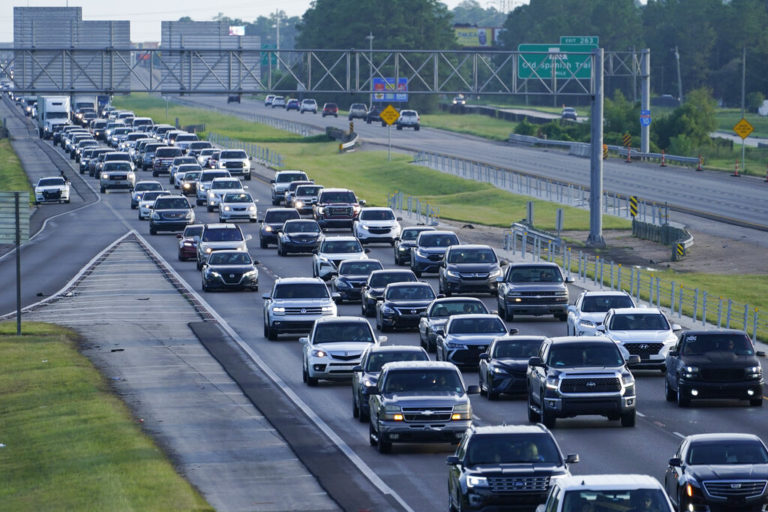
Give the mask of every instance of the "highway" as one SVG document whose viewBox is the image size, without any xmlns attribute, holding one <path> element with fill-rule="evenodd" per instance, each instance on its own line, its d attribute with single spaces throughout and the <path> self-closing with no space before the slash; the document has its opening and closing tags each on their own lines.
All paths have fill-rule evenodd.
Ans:
<svg viewBox="0 0 768 512">
<path fill-rule="evenodd" d="M 57 217 L 23 252 L 24 303 L 39 300 L 36 292 L 53 293 L 100 250 L 130 229 L 136 229 L 194 290 L 203 295 L 216 311 L 314 413 L 415 511 L 445 510 L 447 497 L 445 457 L 453 453 L 450 445 L 395 445 L 391 455 L 380 455 L 368 444 L 368 427 L 352 417 L 350 386 L 345 383 L 324 383 L 312 389 L 301 382 L 301 348 L 295 338 L 271 342 L 262 337 L 262 293 L 267 293 L 276 277 L 311 275 L 311 256 L 278 256 L 274 248 L 258 249 L 258 224 L 240 224 L 244 232 L 254 236 L 249 245 L 253 258 L 260 261 L 260 293 L 203 293 L 195 263 L 176 260 L 176 237 L 172 234 L 150 236 L 147 222 L 138 220 L 126 193 L 115 192 L 101 195 L 98 201 L 76 212 Z M 750 408 L 741 403 L 706 403 L 682 410 L 664 400 L 663 380 L 658 372 L 638 372 L 638 420 L 636 428 L 622 428 L 618 421 L 610 422 L 598 416 L 559 420 L 554 433 L 564 452 L 579 454 L 582 462 L 572 467 L 574 474 L 620 472 L 646 473 L 662 479 L 667 459 L 672 456 L 682 436 L 702 432 L 746 432 L 765 435 L 766 408 Z M 499 145 L 425 130 L 417 134 L 392 131 L 392 135 L 397 144 L 443 151 L 460 145 L 463 156 L 492 157 L 511 165 L 524 162 L 533 163 L 541 169 L 571 169 L 576 177 L 586 161 L 561 155 Z M 526 423 L 525 398 L 511 397 L 493 403 L 480 396 L 471 397 L 477 424 Z M 517 327 L 522 334 L 565 335 L 565 323 L 545 318 L 522 318 L 507 325 Z M 270 205 L 268 184 L 258 179 L 247 183 L 250 192 L 259 200 L 260 213 Z M 378 259 L 387 267 L 393 266 L 390 246 L 371 246 L 369 257 Z M 418 345 L 418 334 L 411 332 L 388 333 L 390 343 Z M 5 286 L 0 297 L 0 314 L 12 311 L 15 298 L 11 287 Z M 380 142 L 386 139 L 386 131 L 377 126 L 360 127 L 362 136 Z M 12 283 L 13 258 L 0 260 L 0 278 L 5 283 Z M 218 222 L 218 214 L 195 208 L 198 222 Z M 359 303 L 339 306 L 339 314 L 359 315 Z M 723 179 L 731 196 L 741 195 L 741 184 Z M 345 126 L 347 119 L 321 120 L 319 115 L 312 122 Z M 477 384 L 476 372 L 468 370 L 463 373 L 467 384 Z M 138 179 L 152 179 L 149 172 L 138 171 Z M 495 299 L 483 297 L 490 309 L 495 309 Z M 95 179 L 85 177 L 84 182 L 93 190 Z M 427 280 L 437 290 L 436 280 L 428 275 Z M 744 198 L 755 197 L 755 193 L 747 189 Z M 675 178 L 689 173 L 675 170 Z M 768 205 L 761 203 L 767 214 L 762 219 L 768 219 Z M 73 181 L 81 178 L 72 171 Z M 78 206 L 89 204 L 83 198 Z M 647 176 L 649 189 L 653 177 Z"/>
</svg>

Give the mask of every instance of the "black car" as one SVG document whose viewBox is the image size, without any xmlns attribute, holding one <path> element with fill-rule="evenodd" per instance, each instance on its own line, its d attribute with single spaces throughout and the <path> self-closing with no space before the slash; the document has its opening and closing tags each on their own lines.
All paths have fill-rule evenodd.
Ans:
<svg viewBox="0 0 768 512">
<path fill-rule="evenodd" d="M 748 401 L 751 406 L 762 406 L 764 381 L 758 356 L 765 356 L 762 352 L 757 352 L 746 332 L 734 330 L 718 330 L 716 331 L 686 331 L 681 334 L 677 346 L 668 352 L 666 359 L 665 395 L 668 401 L 676 401 L 679 406 L 688 406 L 693 399 L 729 398 Z"/>
<path fill-rule="evenodd" d="M 409 270 L 379 270 L 371 273 L 361 290 L 362 315 L 366 317 L 371 317 L 375 315 L 377 301 L 383 297 L 384 291 L 387 285 L 398 282 L 414 282 L 418 281 L 417 277 Z"/>
<path fill-rule="evenodd" d="M 245 289 L 252 291 L 258 291 L 258 271 L 255 266 L 259 261 L 253 261 L 248 253 L 243 251 L 222 251 L 213 251 L 201 271 L 203 291 Z"/>
<path fill-rule="evenodd" d="M 718 433 L 692 435 L 684 438 L 668 465 L 665 476 L 665 490 L 679 511 L 708 511 L 712 512 L 761 511 L 768 502 L 768 450 L 760 438 L 751 434 Z"/>
<path fill-rule="evenodd" d="M 292 252 L 305 253 L 311 253 L 317 249 L 323 237 L 321 229 L 317 222 L 313 220 L 297 219 L 292 219 L 285 221 L 282 227 L 278 228 L 277 243 L 277 251 L 280 256 L 285 256 Z"/>
<path fill-rule="evenodd" d="M 434 292 L 429 284 L 424 282 L 409 282 L 388 284 L 384 291 L 383 298 L 376 303 L 376 326 L 381 332 L 393 329 L 413 329 L 417 327 L 420 319 L 430 304 L 435 298 Z"/>
<path fill-rule="evenodd" d="M 380 122 L 383 127 L 386 127 L 387 125 L 385 121 L 381 119 L 380 115 L 382 110 L 379 106 L 374 104 L 371 107 L 366 114 L 365 120 L 367 124 L 371 124 L 373 122 Z"/>
<path fill-rule="evenodd" d="M 383 365 L 387 363 L 399 361 L 429 361 L 429 356 L 424 350 L 418 347 L 402 345 L 393 345 L 373 344 L 362 354 L 360 365 L 353 368 L 352 388 L 353 400 L 353 416 L 361 422 L 367 422 L 369 418 L 369 390 L 375 388 Z"/>
<path fill-rule="evenodd" d="M 434 231 L 435 227 L 425 226 L 407 227 L 403 229 L 399 238 L 394 241 L 394 261 L 396 265 L 407 265 L 410 261 L 410 254 L 411 250 L 415 245 L 416 240 L 419 234 L 424 231 Z"/>
<path fill-rule="evenodd" d="M 535 510 L 538 505 L 545 503 L 552 480 L 571 474 L 567 465 L 579 462 L 578 455 L 563 455 L 553 435 L 542 425 L 524 426 L 520 425 L 496 426 L 470 427 L 464 435 L 454 455 L 447 458 L 449 468 L 448 477 L 449 509 L 467 511 Z"/>
<path fill-rule="evenodd" d="M 489 400 L 496 400 L 501 393 L 515 394 L 527 393 L 526 376 L 529 358 L 537 356 L 545 336 L 533 336 L 515 335 L 495 338 L 485 353 L 479 355 L 479 383 L 481 394 L 485 394 Z"/>
<path fill-rule="evenodd" d="M 422 347 L 431 352 L 436 351 L 436 340 L 438 335 L 444 333 L 444 328 L 450 316 L 458 314 L 487 314 L 489 312 L 485 305 L 480 299 L 467 297 L 453 297 L 449 298 L 441 297 L 431 303 L 425 315 L 420 319 L 419 328 L 420 343 Z"/>
<path fill-rule="evenodd" d="M 266 211 L 264 219 L 260 221 L 261 225 L 259 235 L 260 247 L 265 250 L 269 244 L 277 244 L 277 234 L 279 230 L 287 220 L 296 219 L 301 219 L 300 215 L 295 208 L 271 208 Z"/>
<path fill-rule="evenodd" d="M 427 272 L 438 273 L 441 267 L 445 253 L 450 246 L 461 244 L 456 234 L 450 231 L 427 231 L 419 234 L 413 247 L 410 252 L 410 268 L 420 278 L 422 273 Z"/>
<path fill-rule="evenodd" d="M 366 283 L 371 273 L 378 270 L 383 270 L 383 266 L 380 261 L 373 259 L 367 259 L 365 260 L 351 260 L 343 261 L 339 264 L 338 271 L 333 277 L 330 282 L 331 290 L 339 294 L 339 301 L 356 301 L 361 300 L 361 294 L 362 288 Z"/>
<path fill-rule="evenodd" d="M 495 295 L 497 291 L 497 279 L 502 276 L 502 272 L 499 261 L 493 249 L 486 245 L 454 245 L 447 249 L 442 266 L 439 271 L 439 293 L 449 296 L 453 293 L 471 292 L 476 293 L 488 293 Z"/>
</svg>

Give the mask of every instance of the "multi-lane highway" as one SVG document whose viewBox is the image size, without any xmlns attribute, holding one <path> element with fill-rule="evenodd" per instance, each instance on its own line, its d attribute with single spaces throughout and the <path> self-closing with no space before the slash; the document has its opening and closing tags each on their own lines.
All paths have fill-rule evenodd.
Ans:
<svg viewBox="0 0 768 512">
<path fill-rule="evenodd" d="M 395 445 L 391 455 L 378 454 L 368 443 L 368 427 L 352 417 L 351 392 L 348 384 L 322 382 L 318 387 L 309 388 L 302 382 L 300 346 L 295 338 L 269 342 L 262 335 L 262 293 L 237 292 L 233 293 L 204 293 L 205 299 L 248 345 L 311 410 L 339 436 L 340 440 L 415 511 L 445 510 L 447 497 L 445 457 L 453 452 L 449 445 Z M 745 407 L 744 403 L 703 404 L 691 409 L 679 409 L 664 400 L 663 380 L 658 372 L 638 372 L 638 422 L 635 428 L 622 428 L 618 421 L 610 422 L 600 417 L 583 417 L 558 421 L 554 433 L 565 453 L 579 453 L 582 462 L 572 468 L 575 473 L 631 472 L 649 474 L 662 479 L 666 463 L 683 436 L 700 432 L 747 432 L 765 435 L 766 409 Z M 77 211 L 57 217 L 22 253 L 24 261 L 25 303 L 33 302 L 38 291 L 49 294 L 56 290 L 101 249 L 132 228 L 143 234 L 155 249 L 196 292 L 202 294 L 200 275 L 193 262 L 179 262 L 176 258 L 177 238 L 170 233 L 150 237 L 147 222 L 138 220 L 126 193 L 115 192 L 101 195 L 97 201 Z M 274 248 L 258 249 L 258 224 L 240 224 L 244 232 L 253 235 L 249 253 L 260 262 L 260 286 L 262 291 L 269 290 L 276 277 L 311 275 L 311 256 L 279 257 Z M 477 424 L 526 423 L 525 398 L 512 397 L 492 402 L 480 396 L 473 396 L 474 417 Z M 511 325 L 524 334 L 565 335 L 565 323 L 546 318 L 515 319 Z M 270 204 L 268 183 L 255 179 L 247 183 L 252 194 L 259 199 L 261 212 Z M 393 267 L 392 249 L 388 246 L 372 246 L 369 257 L 378 259 L 387 267 Z M 418 345 L 418 334 L 411 332 L 388 333 L 390 343 Z M 13 290 L 6 286 L 0 295 L 0 314 L 13 310 Z M 13 259 L 5 258 L 0 263 L 0 278 L 6 283 L 13 283 Z M 536 152 L 527 156 L 547 167 L 558 167 L 549 159 L 569 157 Z M 196 215 L 199 222 L 217 222 L 218 216 L 197 206 Z M 359 315 L 360 304 L 344 304 L 339 307 L 339 315 Z M 426 129 L 423 144 L 451 144 Z M 467 384 L 477 384 L 477 373 L 468 370 L 463 373 Z M 452 135 L 454 144 L 475 144 L 468 139 Z M 405 143 L 413 134 L 392 132 Z M 74 206 L 86 206 L 90 199 L 79 197 Z M 86 177 L 83 181 L 87 187 L 94 188 L 95 180 Z M 151 173 L 138 171 L 139 179 L 151 179 Z M 495 300 L 483 297 L 490 309 L 495 309 Z M 426 279 L 437 290 L 436 279 L 426 275 Z M 499 146 L 498 152 L 509 152 L 509 147 Z M 384 132 L 380 127 L 365 127 L 373 131 Z M 73 181 L 82 179 L 70 170 Z M 583 161 L 568 158 L 570 165 Z M 130 287 L 130 279 L 126 276 L 125 285 Z"/>
</svg>

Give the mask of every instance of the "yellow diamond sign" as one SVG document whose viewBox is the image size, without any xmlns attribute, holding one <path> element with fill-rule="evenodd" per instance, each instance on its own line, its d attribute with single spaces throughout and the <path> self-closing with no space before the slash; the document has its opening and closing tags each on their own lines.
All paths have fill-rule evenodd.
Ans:
<svg viewBox="0 0 768 512">
<path fill-rule="evenodd" d="M 740 136 L 743 139 L 747 138 L 754 130 L 753 126 L 743 117 L 733 128 L 734 132 Z"/>
<path fill-rule="evenodd" d="M 380 113 L 380 118 L 389 125 L 391 125 L 396 122 L 399 117 L 398 111 L 390 104 Z"/>
</svg>

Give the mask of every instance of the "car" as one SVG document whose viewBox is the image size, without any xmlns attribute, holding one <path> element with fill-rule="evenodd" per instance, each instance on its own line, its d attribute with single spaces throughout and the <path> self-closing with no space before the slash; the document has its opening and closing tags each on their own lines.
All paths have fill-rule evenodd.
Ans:
<svg viewBox="0 0 768 512">
<path fill-rule="evenodd" d="M 75 162 L 80 162 L 82 157 L 83 152 L 87 149 L 95 149 L 99 148 L 99 143 L 94 139 L 86 139 L 79 142 L 74 149 L 71 154 L 71 159 L 75 160 Z"/>
<path fill-rule="evenodd" d="M 314 253 L 318 249 L 323 238 L 319 225 L 314 220 L 308 219 L 293 219 L 291 220 L 286 220 L 282 227 L 278 228 L 277 241 L 277 253 L 281 256 L 286 256 L 290 253 Z"/>
<path fill-rule="evenodd" d="M 410 251 L 415 245 L 416 239 L 422 231 L 433 231 L 436 229 L 431 226 L 412 226 L 403 228 L 400 236 L 395 241 L 393 245 L 394 251 L 394 261 L 395 265 L 405 265 L 410 263 Z"/>
<path fill-rule="evenodd" d="M 267 94 L 264 100 L 264 106 L 271 106 L 273 101 L 275 97 L 275 95 L 271 94 Z"/>
<path fill-rule="evenodd" d="M 299 180 L 290 183 L 284 193 L 283 204 L 288 207 L 294 207 L 293 202 L 294 194 L 299 185 L 309 185 L 314 183 L 310 180 L 307 181 Z"/>
<path fill-rule="evenodd" d="M 214 179 L 223 178 L 230 178 L 231 176 L 227 170 L 206 170 L 201 173 L 196 186 L 196 204 L 199 206 L 205 204 L 208 198 L 208 192 Z"/>
<path fill-rule="evenodd" d="M 101 148 L 93 147 L 95 148 L 87 148 L 83 150 L 81 157 L 79 161 L 79 173 L 84 174 L 88 167 L 88 164 L 94 153 Z"/>
<path fill-rule="evenodd" d="M 572 306 L 568 306 L 567 321 L 567 335 L 596 335 L 598 326 L 602 325 L 606 312 L 613 308 L 628 308 L 635 307 L 635 302 L 629 294 L 623 291 L 598 290 L 596 291 L 585 291 L 581 293 Z"/>
<path fill-rule="evenodd" d="M 507 335 L 508 331 L 503 321 L 495 314 L 461 314 L 450 316 L 442 334 L 438 334 L 436 340 L 436 359 L 451 362 L 461 367 L 473 367 L 478 365 L 480 354 L 485 352 L 496 337 Z M 508 334 L 515 334 L 519 331 L 513 328 Z"/>
<path fill-rule="evenodd" d="M 353 237 L 349 236 L 336 236 L 323 238 L 318 249 L 314 252 L 312 260 L 312 271 L 313 277 L 319 277 L 325 280 L 329 280 L 338 270 L 338 266 L 342 261 L 351 260 L 366 260 L 368 250 L 363 248 L 359 241 Z"/>
<path fill-rule="evenodd" d="M 161 231 L 183 231 L 187 225 L 194 224 L 195 220 L 195 214 L 192 206 L 185 196 L 177 195 L 161 196 L 156 199 L 150 219 L 150 223 L 149 227 L 151 235 L 155 235 Z"/>
<path fill-rule="evenodd" d="M 411 270 L 401 270 L 387 269 L 383 270 L 373 271 L 361 288 L 361 295 L 362 315 L 366 317 L 371 317 L 375 316 L 376 306 L 377 302 L 383 297 L 384 291 L 387 285 L 398 282 L 417 282 L 418 280 Z"/>
<path fill-rule="evenodd" d="M 65 203 L 70 203 L 70 192 L 71 184 L 64 176 L 53 176 L 39 179 L 34 188 L 34 203 L 37 204 L 48 202 Z"/>
<path fill-rule="evenodd" d="M 155 153 L 158 149 L 166 147 L 161 142 L 149 143 L 145 145 L 139 155 L 141 164 L 138 166 L 143 170 L 152 169 L 153 163 L 155 157 Z"/>
<path fill-rule="evenodd" d="M 197 158 L 190 156 L 181 156 L 173 159 L 172 163 L 169 167 L 169 184 L 174 184 L 175 174 L 180 166 L 184 164 L 192 164 L 197 165 Z"/>
<path fill-rule="evenodd" d="M 352 402 L 353 416 L 363 423 L 367 422 L 370 418 L 369 401 L 369 390 L 376 386 L 383 364 L 400 361 L 429 361 L 429 356 L 422 348 L 404 345 L 393 345 L 371 344 L 363 353 L 359 364 L 353 368 L 352 381 Z"/>
<path fill-rule="evenodd" d="M 538 505 L 545 502 L 552 482 L 570 475 L 569 465 L 580 461 L 577 454 L 564 456 L 552 433 L 542 425 L 492 425 L 479 427 L 472 425 L 465 433 L 454 455 L 447 457 L 449 509 L 466 511 L 495 510 L 531 510 Z"/>
<path fill-rule="evenodd" d="M 105 162 L 100 173 L 100 191 L 102 194 L 111 189 L 125 189 L 132 190 L 135 184 L 135 175 L 133 171 L 132 166 L 129 162 L 109 161 L 111 162 Z"/>
<path fill-rule="evenodd" d="M 97 170 L 98 174 L 94 177 L 100 178 L 105 165 L 109 163 L 121 162 L 126 163 L 130 166 L 130 170 L 133 171 L 134 169 L 132 161 L 131 162 L 130 157 L 127 153 L 111 151 L 100 155 L 97 164 Z"/>
<path fill-rule="evenodd" d="M 271 194 L 272 204 L 275 206 L 279 205 L 284 200 L 286 191 L 292 182 L 299 181 L 311 182 L 304 171 L 296 170 L 284 170 L 276 172 L 274 179 L 270 180 L 271 188 Z"/>
<path fill-rule="evenodd" d="M 219 223 L 231 222 L 238 220 L 247 220 L 254 223 L 258 221 L 258 211 L 255 202 L 250 193 L 237 191 L 239 192 L 229 192 L 223 195 L 219 207 Z"/>
<path fill-rule="evenodd" d="M 305 184 L 297 186 L 297 187 L 293 195 L 293 201 L 291 205 L 294 208 L 301 214 L 305 214 L 312 213 L 313 207 L 316 203 L 323 186 L 314 184 Z"/>
<path fill-rule="evenodd" d="M 633 354 L 626 360 L 616 344 L 608 338 L 600 336 L 546 338 L 543 342 L 538 356 L 530 358 L 527 371 L 528 407 L 528 418 L 530 423 L 541 422 L 548 428 L 554 428 L 557 418 L 573 417 L 579 415 L 604 415 L 610 420 L 621 420 L 622 427 L 634 427 L 636 418 L 636 400 L 635 379 L 627 366 L 639 362 L 639 357 Z"/>
<path fill-rule="evenodd" d="M 387 243 L 394 246 L 395 240 L 400 236 L 401 230 L 401 226 L 399 222 L 403 219 L 396 216 L 391 208 L 381 207 L 368 207 L 361 210 L 357 218 L 353 223 L 352 230 L 354 235 L 362 244 L 375 243 Z"/>
<path fill-rule="evenodd" d="M 526 376 L 529 359 L 538 355 L 545 336 L 513 335 L 511 336 L 501 336 L 494 339 L 486 352 L 480 354 L 478 369 L 480 391 L 490 400 L 495 400 L 502 394 L 523 394 L 527 392 Z"/>
<path fill-rule="evenodd" d="M 512 321 L 515 315 L 522 314 L 539 316 L 553 314 L 557 320 L 563 321 L 567 320 L 567 315 L 569 299 L 569 291 L 567 285 L 574 282 L 572 278 L 564 276 L 562 270 L 557 264 L 550 262 L 539 262 L 537 263 L 517 263 L 506 266 L 504 275 L 499 278 L 497 293 L 497 302 L 499 314 L 505 320 Z"/>
<path fill-rule="evenodd" d="M 221 150 L 214 150 L 208 157 L 206 161 L 206 167 L 212 169 L 218 168 L 218 164 L 220 156 Z"/>
<path fill-rule="evenodd" d="M 680 332 L 681 328 L 678 324 L 671 324 L 660 308 L 618 308 L 609 310 L 605 317 L 603 325 L 596 327 L 599 333 L 611 339 L 624 351 L 625 355 L 632 354 L 641 357 L 636 369 L 657 369 L 664 373 L 667 353 L 676 345 L 678 340 L 676 332 Z"/>
<path fill-rule="evenodd" d="M 397 130 L 401 130 L 404 128 L 412 128 L 416 131 L 420 131 L 420 117 L 417 111 L 413 110 L 401 110 L 398 118 L 395 123 Z"/>
<path fill-rule="evenodd" d="M 240 251 L 221 250 L 212 253 L 201 270 L 202 282 L 202 291 L 207 292 L 213 290 L 227 290 L 246 289 L 252 291 L 258 291 L 258 272 L 256 265 L 260 262 L 252 260 L 248 252 Z"/>
<path fill-rule="evenodd" d="M 451 231 L 435 230 L 433 231 L 426 231 L 419 234 L 413 247 L 410 252 L 410 267 L 417 277 L 421 277 L 422 273 L 438 273 L 440 269 L 446 250 L 452 245 L 458 245 L 460 242 L 456 234 Z"/>
<path fill-rule="evenodd" d="M 284 96 L 275 96 L 272 101 L 271 106 L 273 109 L 276 108 L 285 108 L 286 106 L 286 100 Z"/>
<path fill-rule="evenodd" d="M 361 301 L 361 291 L 371 273 L 377 270 L 383 270 L 383 266 L 380 261 L 372 259 L 365 260 L 352 260 L 342 261 L 339 265 L 337 271 L 330 280 L 330 286 L 331 290 L 339 295 L 339 302 L 350 301 Z"/>
<path fill-rule="evenodd" d="M 561 112 L 561 120 L 568 120 L 577 121 L 578 117 L 577 113 L 575 109 L 571 107 L 563 107 L 562 111 Z"/>
<path fill-rule="evenodd" d="M 207 197 L 206 202 L 206 208 L 209 213 L 215 210 L 213 209 L 218 209 L 223 196 L 228 193 L 243 193 L 248 186 L 243 186 L 239 179 L 232 177 L 222 177 L 220 178 L 214 178 L 211 182 L 206 192 Z"/>
<path fill-rule="evenodd" d="M 654 478 L 648 475 L 630 474 L 599 474 L 589 475 L 567 476 L 551 480 L 551 487 L 545 503 L 535 508 L 536 512 L 561 512 L 619 510 L 634 512 L 670 512 L 674 510 L 662 485 Z"/>
<path fill-rule="evenodd" d="M 303 381 L 309 386 L 317 386 L 319 379 L 336 381 L 351 379 L 354 368 L 359 365 L 362 354 L 369 346 L 386 341 L 386 337 L 376 338 L 368 322 L 358 317 L 342 316 L 338 317 L 325 317 L 316 319 L 308 337 L 302 337 L 298 340 L 302 346 L 303 361 L 302 366 Z"/>
<path fill-rule="evenodd" d="M 285 110 L 288 111 L 293 110 L 300 111 L 301 104 L 300 103 L 298 99 L 292 98 L 290 98 L 286 100 Z"/>
<path fill-rule="evenodd" d="M 161 174 L 169 173 L 169 169 L 174 159 L 183 155 L 182 149 L 177 147 L 167 146 L 156 148 L 151 168 L 153 177 L 157 177 Z"/>
<path fill-rule="evenodd" d="M 187 149 L 187 155 L 193 157 L 197 159 L 203 150 L 209 149 L 212 150 L 213 148 L 212 143 L 208 141 L 193 141 L 188 144 Z"/>
<path fill-rule="evenodd" d="M 352 190 L 339 188 L 325 188 L 320 191 L 317 202 L 314 206 L 313 211 L 313 215 L 323 230 L 334 228 L 339 229 L 351 229 L 365 203 L 365 200 L 358 200 L 355 194 Z"/>
<path fill-rule="evenodd" d="M 138 203 L 138 220 L 146 220 L 150 219 L 155 201 L 158 197 L 171 195 L 170 191 L 162 190 L 150 190 L 143 193 L 141 198 Z"/>
<path fill-rule="evenodd" d="M 380 115 L 382 110 L 380 106 L 374 104 L 370 108 L 366 114 L 365 120 L 367 124 L 371 124 L 373 122 L 380 122 L 383 127 L 387 126 L 386 122 L 382 119 L 381 119 Z"/>
<path fill-rule="evenodd" d="M 338 117 L 338 108 L 337 104 L 333 103 L 325 103 L 322 110 L 322 114 L 321 114 L 323 118 L 329 116 Z"/>
<path fill-rule="evenodd" d="M 308 335 L 311 331 L 317 319 L 327 316 L 337 316 L 337 309 L 334 299 L 324 282 L 318 278 L 277 278 L 274 283 L 270 293 L 262 296 L 263 301 L 264 336 L 271 341 L 277 340 L 281 334 Z"/>
<path fill-rule="evenodd" d="M 731 512 L 764 510 L 768 502 L 768 450 L 764 442 L 756 435 L 743 433 L 706 433 L 686 436 L 681 442 L 668 464 L 665 474 L 665 490 L 679 511 L 710 510 L 719 510 Z"/>
<path fill-rule="evenodd" d="M 214 223 L 210 224 L 205 224 L 197 246 L 196 260 L 197 264 L 197 269 L 201 270 L 203 266 L 207 263 L 208 258 L 213 252 L 221 250 L 232 250 L 248 252 L 247 241 L 251 240 L 251 235 L 243 235 L 239 226 L 231 223 Z"/>
<path fill-rule="evenodd" d="M 177 234 L 178 242 L 178 248 L 177 257 L 179 261 L 185 261 L 197 258 L 196 257 L 197 243 L 198 243 L 204 227 L 202 224 L 194 224 L 186 226 L 183 233 Z"/>
<path fill-rule="evenodd" d="M 277 244 L 277 234 L 287 220 L 294 219 L 301 219 L 299 214 L 294 208 L 269 208 L 266 212 L 264 218 L 260 221 L 261 225 L 259 232 L 259 237 L 260 247 L 264 249 L 268 248 L 269 244 Z"/>
<path fill-rule="evenodd" d="M 177 167 L 173 175 L 173 184 L 175 189 L 181 189 L 182 183 L 184 180 L 186 173 L 190 172 L 195 173 L 195 179 L 199 178 L 199 176 L 203 169 L 196 162 L 194 163 L 182 164 Z M 189 192 L 189 190 L 182 192 L 184 193 Z"/>
<path fill-rule="evenodd" d="M 438 274 L 439 293 L 448 296 L 454 293 L 488 293 L 495 296 L 497 292 L 497 279 L 501 277 L 503 273 L 498 259 L 493 249 L 486 245 L 466 245 L 460 244 L 448 247 Z"/>
<path fill-rule="evenodd" d="M 466 297 L 439 297 L 430 304 L 425 314 L 420 318 L 418 330 L 419 328 L 420 345 L 428 351 L 433 353 L 436 349 L 437 336 L 445 333 L 445 326 L 452 315 L 463 314 L 486 314 L 490 313 L 481 299 Z"/>
<path fill-rule="evenodd" d="M 435 298 L 434 292 L 429 284 L 424 282 L 401 282 L 387 285 L 384 291 L 382 299 L 377 302 L 376 309 L 376 327 L 383 332 L 393 329 L 407 329 L 412 330 L 418 326 L 421 317 L 429 305 Z"/>
<path fill-rule="evenodd" d="M 350 121 L 356 119 L 361 119 L 365 120 L 368 109 L 367 105 L 360 103 L 354 103 L 350 105 L 348 112 L 348 118 Z"/>
<path fill-rule="evenodd" d="M 464 95 L 462 94 L 458 94 L 452 98 L 452 105 L 457 105 L 461 106 L 466 105 L 466 99 Z"/>
<path fill-rule="evenodd" d="M 380 454 L 390 453 L 393 442 L 437 442 L 458 443 L 472 423 L 472 409 L 468 395 L 479 393 L 478 386 L 465 387 L 461 373 L 455 365 L 446 362 L 428 361 L 405 361 L 384 363 L 376 386 L 369 390 L 369 408 L 370 412 L 369 433 L 369 443 L 377 448 Z"/>
<path fill-rule="evenodd" d="M 212 148 L 208 148 L 200 151 L 200 152 L 197 156 L 197 161 L 200 166 L 205 168 L 209 166 L 208 161 L 213 153 L 219 153 L 219 150 Z"/>
<path fill-rule="evenodd" d="M 92 149 L 90 157 L 85 164 L 87 170 L 89 175 L 93 177 L 98 176 L 97 171 L 99 160 L 101 156 L 107 153 L 112 152 L 111 149 L 105 148 L 99 148 L 97 149 Z"/>
<path fill-rule="evenodd" d="M 251 178 L 250 158 L 244 150 L 236 149 L 221 149 L 217 163 L 217 167 L 229 171 L 233 177 L 241 176 L 250 182 Z"/>
<path fill-rule="evenodd" d="M 762 407 L 764 383 L 761 365 L 758 357 L 765 357 L 765 353 L 756 350 L 748 335 L 743 331 L 723 329 L 710 331 L 700 330 L 690 330 L 682 333 L 676 346 L 666 354 L 665 393 L 667 401 L 676 401 L 679 407 L 687 406 L 695 399 L 728 399 L 747 400 L 750 406 Z"/>
<path fill-rule="evenodd" d="M 227 103 L 241 103 L 241 97 L 238 93 L 237 95 L 228 95 L 227 99 Z"/>
<path fill-rule="evenodd" d="M 179 185 L 182 194 L 186 196 L 196 196 L 197 184 L 203 171 L 201 170 L 194 170 L 190 171 L 186 171 L 181 177 Z"/>
</svg>

